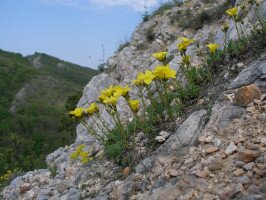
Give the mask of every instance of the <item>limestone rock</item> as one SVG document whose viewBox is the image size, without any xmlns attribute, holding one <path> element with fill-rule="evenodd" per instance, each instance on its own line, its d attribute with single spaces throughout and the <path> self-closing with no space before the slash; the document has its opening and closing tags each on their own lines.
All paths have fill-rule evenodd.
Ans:
<svg viewBox="0 0 266 200">
<path fill-rule="evenodd" d="M 259 151 L 253 150 L 239 150 L 238 153 L 239 159 L 244 162 L 247 163 L 253 161 L 257 158 L 259 157 L 260 153 Z"/>
<path fill-rule="evenodd" d="M 171 135 L 169 133 L 165 131 L 162 131 L 158 134 L 161 136 L 166 139 Z"/>
<path fill-rule="evenodd" d="M 167 140 L 162 136 L 158 136 L 154 139 L 158 142 L 161 143 Z"/>
<path fill-rule="evenodd" d="M 235 100 L 237 105 L 245 107 L 255 99 L 260 99 L 261 97 L 261 92 L 259 88 L 254 84 L 246 86 L 245 86 L 239 89 L 238 90 L 235 95 Z"/>
<path fill-rule="evenodd" d="M 237 146 L 232 142 L 230 142 L 229 146 L 226 148 L 225 153 L 227 156 L 231 155 L 233 153 L 237 150 Z"/>
</svg>

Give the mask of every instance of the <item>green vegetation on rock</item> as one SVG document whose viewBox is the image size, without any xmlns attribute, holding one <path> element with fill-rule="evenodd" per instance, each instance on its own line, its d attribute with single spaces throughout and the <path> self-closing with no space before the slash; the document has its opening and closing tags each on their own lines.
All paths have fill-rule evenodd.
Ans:
<svg viewBox="0 0 266 200">
<path fill-rule="evenodd" d="M 0 49 L 0 164 L 0 174 L 6 173 L 6 171 L 18 168 L 26 171 L 46 167 L 45 161 L 45 157 L 54 150 L 61 146 L 71 144 L 75 137 L 75 125 L 72 120 L 68 118 L 67 110 L 74 108 L 81 96 L 82 88 L 88 83 L 92 76 L 96 75 L 98 72 L 92 69 L 83 67 L 63 61 L 45 54 L 36 53 L 32 56 L 24 57 L 20 54 L 7 52 Z"/>
</svg>

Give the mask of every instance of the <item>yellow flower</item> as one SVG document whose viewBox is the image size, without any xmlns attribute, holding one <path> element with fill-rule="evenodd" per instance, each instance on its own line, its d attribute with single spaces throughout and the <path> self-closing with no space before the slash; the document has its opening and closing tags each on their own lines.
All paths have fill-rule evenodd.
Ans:
<svg viewBox="0 0 266 200">
<path fill-rule="evenodd" d="M 126 97 L 127 96 L 129 91 L 130 91 L 129 85 L 124 86 L 126 87 L 118 86 L 114 86 L 114 91 L 113 96 L 121 96 Z"/>
<path fill-rule="evenodd" d="M 233 18 L 235 18 L 238 12 L 238 8 L 236 7 L 229 9 L 226 11 L 226 14 Z"/>
<path fill-rule="evenodd" d="M 114 91 L 115 91 L 113 86 L 111 85 L 110 87 L 103 90 L 101 90 L 101 95 L 100 93 L 99 100 L 102 101 L 103 101 L 107 98 L 113 95 Z"/>
<path fill-rule="evenodd" d="M 194 42 L 194 39 L 189 39 L 185 37 L 181 37 L 183 38 L 179 38 L 177 39 L 181 41 L 177 44 L 177 47 L 180 52 L 181 51 L 186 51 L 188 46 L 192 45 L 190 44 Z"/>
<path fill-rule="evenodd" d="M 96 103 L 91 103 L 89 107 L 86 109 L 85 110 L 86 113 L 90 115 L 91 115 L 99 111 L 99 110 Z"/>
<path fill-rule="evenodd" d="M 119 98 L 119 96 L 109 96 L 111 97 L 107 97 L 103 102 L 103 103 L 115 106 L 116 105 Z"/>
<path fill-rule="evenodd" d="M 83 113 L 83 108 L 75 108 L 75 110 L 74 111 L 70 111 L 69 114 L 72 115 L 74 116 L 72 117 L 78 117 L 76 118 L 81 117 L 82 117 Z"/>
<path fill-rule="evenodd" d="M 149 85 L 150 85 L 155 77 L 155 75 L 150 70 L 146 70 L 145 73 L 139 73 L 136 80 L 133 81 L 133 83 L 139 86 L 140 85 L 144 85 L 142 84 Z"/>
<path fill-rule="evenodd" d="M 161 51 L 163 52 L 153 53 L 152 56 L 154 57 L 158 60 L 162 62 L 165 61 L 167 53 L 166 51 Z"/>
<path fill-rule="evenodd" d="M 77 159 L 78 158 L 80 154 L 83 150 L 85 146 L 86 145 L 82 144 L 78 146 L 74 152 L 70 155 L 71 159 Z"/>
<path fill-rule="evenodd" d="M 87 151 L 82 151 L 82 153 L 81 151 L 79 155 L 82 163 L 85 164 L 89 162 L 88 155 L 89 157 L 89 152 Z"/>
<path fill-rule="evenodd" d="M 144 73 L 142 73 L 140 72 L 137 76 L 137 77 L 134 81 L 133 79 L 133 84 L 138 85 L 138 86 L 143 84 L 144 82 Z"/>
<path fill-rule="evenodd" d="M 157 76 L 156 77 L 160 79 L 167 80 L 171 78 L 176 78 L 176 73 L 177 73 L 173 68 L 172 70 L 169 66 L 169 64 L 166 66 L 158 66 L 154 69 L 153 73 Z"/>
<path fill-rule="evenodd" d="M 144 82 L 146 85 L 150 85 L 155 77 L 156 77 L 153 73 L 152 71 L 148 70 L 146 70 L 144 76 Z"/>
<path fill-rule="evenodd" d="M 219 45 L 215 43 L 211 43 L 207 45 L 207 46 L 210 50 L 213 54 L 217 49 L 219 46 Z"/>
<path fill-rule="evenodd" d="M 131 111 L 137 112 L 139 109 L 140 104 L 139 100 L 130 100 L 128 101 L 130 108 L 133 110 Z"/>
</svg>

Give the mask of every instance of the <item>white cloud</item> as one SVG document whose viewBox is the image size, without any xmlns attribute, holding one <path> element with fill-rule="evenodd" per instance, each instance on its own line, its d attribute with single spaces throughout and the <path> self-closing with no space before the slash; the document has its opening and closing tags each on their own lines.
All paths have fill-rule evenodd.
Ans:
<svg viewBox="0 0 266 200">
<path fill-rule="evenodd" d="M 145 6 L 147 6 L 149 8 L 158 4 L 158 2 L 162 2 L 162 0 L 40 0 L 43 2 L 49 4 L 56 4 L 70 6 L 84 8 L 94 7 L 105 8 L 120 7 L 125 6 L 123 7 L 128 7 L 136 11 L 144 11 Z"/>
<path fill-rule="evenodd" d="M 146 4 L 147 8 L 148 7 L 156 5 L 158 0 L 123 0 L 90 0 L 91 3 L 97 6 L 104 7 L 109 7 L 126 6 L 132 8 L 135 10 L 139 11 L 143 11 Z"/>
</svg>

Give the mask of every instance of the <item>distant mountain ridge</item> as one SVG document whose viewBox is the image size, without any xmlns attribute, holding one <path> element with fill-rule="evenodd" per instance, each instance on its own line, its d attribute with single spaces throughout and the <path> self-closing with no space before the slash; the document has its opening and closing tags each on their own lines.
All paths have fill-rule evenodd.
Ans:
<svg viewBox="0 0 266 200">
<path fill-rule="evenodd" d="M 45 157 L 48 152 L 51 152 L 59 146 L 66 145 L 74 140 L 72 134 L 76 128 L 68 118 L 67 111 L 76 104 L 81 94 L 83 88 L 92 77 L 98 74 L 96 70 L 84 67 L 64 61 L 44 53 L 36 53 L 32 55 L 24 57 L 20 54 L 6 51 L 0 49 L 0 163 L 4 164 L 0 166 L 0 175 L 7 170 L 17 168 L 25 170 L 43 167 L 45 166 Z"/>
</svg>

